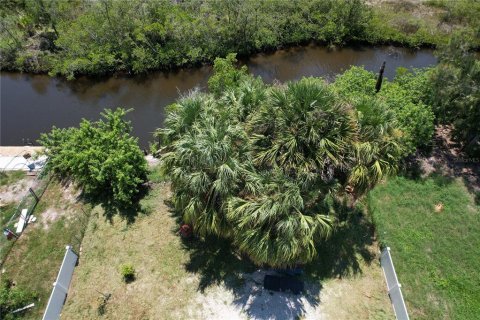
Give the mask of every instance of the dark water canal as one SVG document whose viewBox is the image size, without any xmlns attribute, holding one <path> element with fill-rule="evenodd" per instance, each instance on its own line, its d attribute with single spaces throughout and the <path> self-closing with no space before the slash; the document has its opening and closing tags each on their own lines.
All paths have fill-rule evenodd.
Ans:
<svg viewBox="0 0 480 320">
<path fill-rule="evenodd" d="M 138 137 L 142 147 L 146 147 L 151 139 L 153 130 L 163 124 L 165 106 L 175 101 L 179 94 L 197 87 L 204 90 L 211 71 L 210 66 L 192 69 L 182 69 L 172 72 L 156 72 L 143 76 L 128 77 L 120 76 L 100 79 L 82 78 L 72 81 L 49 77 L 45 75 L 36 75 L 16 73 L 1 73 L 0 78 L 1 99 L 0 104 L 0 145 L 23 145 L 29 142 L 34 143 L 41 133 L 49 131 L 52 126 L 65 127 L 77 125 L 82 118 L 94 120 L 99 118 L 99 113 L 105 108 L 120 107 L 135 108 L 128 116 L 133 125 L 133 134 Z M 352 65 L 363 65 L 366 69 L 377 72 L 382 62 L 386 61 L 385 77 L 392 78 L 397 67 L 417 68 L 431 65 L 437 63 L 432 50 L 425 49 L 414 51 L 408 49 L 386 46 L 379 47 L 347 48 L 332 50 L 316 46 L 306 46 L 277 51 L 271 54 L 257 54 L 245 62 L 252 74 L 261 76 L 266 82 L 295 80 L 305 76 L 320 76 L 330 79 Z"/>
</svg>

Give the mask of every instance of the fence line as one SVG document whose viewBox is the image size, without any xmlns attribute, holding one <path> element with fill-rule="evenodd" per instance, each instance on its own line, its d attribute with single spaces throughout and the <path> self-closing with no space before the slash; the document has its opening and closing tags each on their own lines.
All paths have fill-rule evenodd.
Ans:
<svg viewBox="0 0 480 320">
<path fill-rule="evenodd" d="M 394 267 L 392 258 L 390 252 L 390 248 L 386 247 L 382 252 L 380 258 L 381 264 L 387 284 L 388 293 L 393 306 L 396 317 L 399 320 L 409 320 L 407 309 L 405 304 L 401 290 L 401 285 L 398 281 L 397 275 Z"/>
<path fill-rule="evenodd" d="M 0 235 L 0 268 L 1 268 L 16 240 L 23 232 L 27 227 L 29 223 L 29 219 L 34 210 L 47 188 L 51 180 L 51 176 L 43 176 L 43 168 L 39 171 L 37 171 L 37 175 L 30 188 L 26 192 L 14 210 L 8 221 L 1 224 L 1 230 L 4 234 Z M 22 210 L 24 214 L 25 225 L 19 233 L 14 226 L 16 222 L 20 223 L 20 217 L 22 214 Z M 14 234 L 14 237 L 7 237 L 8 231 L 5 230 L 8 230 Z"/>
<path fill-rule="evenodd" d="M 71 246 L 66 246 L 66 252 L 56 280 L 53 285 L 53 289 L 43 316 L 42 320 L 56 320 L 60 318 L 60 314 L 64 305 L 68 291 L 69 286 L 72 278 L 74 269 L 76 265 L 78 259 L 78 255 L 73 251 Z"/>
</svg>

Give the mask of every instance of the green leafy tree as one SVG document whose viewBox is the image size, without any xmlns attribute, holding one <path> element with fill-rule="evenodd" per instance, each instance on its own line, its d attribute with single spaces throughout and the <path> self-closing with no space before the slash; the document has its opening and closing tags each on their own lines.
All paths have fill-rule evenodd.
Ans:
<svg viewBox="0 0 480 320">
<path fill-rule="evenodd" d="M 39 141 L 45 148 L 45 152 L 49 159 L 45 168 L 47 172 L 51 172 L 62 179 L 71 178 L 82 188 L 85 194 L 92 197 L 113 208 L 125 208 L 131 206 L 139 194 L 140 186 L 146 179 L 147 166 L 144 156 L 137 143 L 138 139 L 131 136 L 131 124 L 123 118 L 129 110 L 119 108 L 115 110 L 106 110 L 102 115 L 103 119 L 93 122 L 82 120 L 79 127 L 65 129 L 53 128 L 51 132 L 42 135 Z"/>
<path fill-rule="evenodd" d="M 225 90 L 234 88 L 238 86 L 238 84 L 248 76 L 246 66 L 244 66 L 240 69 L 236 68 L 235 64 L 237 63 L 236 54 L 234 53 L 229 53 L 225 59 L 221 58 L 216 58 L 215 60 L 213 69 L 214 73 L 208 80 L 208 87 L 210 91 L 217 95 L 221 94 Z"/>
<path fill-rule="evenodd" d="M 387 108 L 391 110 L 397 123 L 396 128 L 401 130 L 394 134 L 397 138 L 402 140 L 401 145 L 405 154 L 411 154 L 415 152 L 417 148 L 429 144 L 433 135 L 434 129 L 434 122 L 435 116 L 428 100 L 430 96 L 430 84 L 429 80 L 431 69 L 409 71 L 402 69 L 398 70 L 397 76 L 393 82 L 385 80 L 381 91 L 375 94 L 375 87 L 376 79 L 375 74 L 366 70 L 362 67 L 356 67 L 354 66 L 336 78 L 334 85 L 336 91 L 348 100 L 354 105 L 361 106 L 360 112 L 364 112 L 368 109 L 364 107 L 365 101 L 369 101 L 368 106 L 374 106 L 383 105 L 383 109 Z"/>
<path fill-rule="evenodd" d="M 455 138 L 463 144 L 463 148 L 471 155 L 476 157 L 480 157 L 480 61 L 475 58 L 475 53 L 471 51 L 469 44 L 464 41 L 462 34 L 452 39 L 452 41 L 440 51 L 440 63 L 432 72 L 432 80 L 431 84 L 432 92 L 430 96 L 430 100 L 438 119 L 442 123 L 453 124 Z"/>
</svg>

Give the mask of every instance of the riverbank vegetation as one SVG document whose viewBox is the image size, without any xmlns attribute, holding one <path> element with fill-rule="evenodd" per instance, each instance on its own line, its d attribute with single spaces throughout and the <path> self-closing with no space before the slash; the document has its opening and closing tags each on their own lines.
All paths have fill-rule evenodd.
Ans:
<svg viewBox="0 0 480 320">
<path fill-rule="evenodd" d="M 480 46 L 478 32 L 480 17 L 480 3 L 471 0 L 412 2 L 406 0 L 393 2 L 356 0 L 238 1 L 183 1 L 179 2 L 163 0 L 136 1 L 54 1 L 8 0 L 1 8 L 0 66 L 2 70 L 17 70 L 29 72 L 47 72 L 72 78 L 80 74 L 98 75 L 116 72 L 141 73 L 151 70 L 193 65 L 212 61 L 217 57 L 224 57 L 231 52 L 237 52 L 241 56 L 311 42 L 333 45 L 342 45 L 357 42 L 374 44 L 392 43 L 415 47 L 445 44 L 454 32 L 463 31 L 475 49 Z"/>
</svg>

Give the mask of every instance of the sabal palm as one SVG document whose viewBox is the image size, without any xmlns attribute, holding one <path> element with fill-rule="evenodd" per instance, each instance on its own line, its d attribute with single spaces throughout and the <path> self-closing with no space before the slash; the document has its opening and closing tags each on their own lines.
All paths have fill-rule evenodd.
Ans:
<svg viewBox="0 0 480 320">
<path fill-rule="evenodd" d="M 332 227 L 332 219 L 327 215 L 316 212 L 312 212 L 305 202 L 299 183 L 287 177 L 279 169 L 272 172 L 266 172 L 262 174 L 261 188 L 256 196 L 252 195 L 243 198 L 239 197 L 230 197 L 227 218 L 234 227 L 232 235 L 234 242 L 242 252 L 246 253 L 257 265 L 267 265 L 275 267 L 290 267 L 300 263 L 305 263 L 311 260 L 316 254 L 316 244 L 320 238 L 328 236 Z"/>
<path fill-rule="evenodd" d="M 208 100 L 199 98 L 202 108 L 202 112 L 185 132 L 169 144 L 170 151 L 164 155 L 163 162 L 164 170 L 170 174 L 175 195 L 174 202 L 176 207 L 183 215 L 185 222 L 192 224 L 197 232 L 203 235 L 214 233 L 220 235 L 228 234 L 227 222 L 224 215 L 225 211 L 224 204 L 230 195 L 238 193 L 243 169 L 248 162 L 248 153 L 246 149 L 246 136 L 241 126 L 232 122 L 230 113 L 218 106 L 213 107 Z M 181 118 L 185 113 L 180 112 L 171 118 Z M 183 123 L 182 120 L 175 123 Z"/>
<path fill-rule="evenodd" d="M 189 130 L 203 111 L 206 105 L 212 103 L 208 96 L 192 90 L 189 94 L 178 101 L 170 105 L 166 108 L 167 116 L 164 123 L 164 127 L 156 130 L 154 134 L 155 137 L 161 139 L 162 145 L 167 146 L 178 138 L 184 133 Z"/>
<path fill-rule="evenodd" d="M 340 104 L 334 94 L 322 80 L 307 78 L 295 83 L 289 83 L 286 88 L 273 88 L 269 93 L 269 100 L 250 120 L 249 127 L 252 132 L 252 141 L 256 152 L 255 159 L 257 164 L 272 167 L 282 167 L 287 174 L 292 174 L 298 178 L 307 180 L 327 174 L 331 175 L 333 168 L 341 168 L 347 165 L 348 148 L 356 138 L 356 125 L 348 106 Z"/>
<path fill-rule="evenodd" d="M 398 162 L 402 155 L 402 149 L 399 142 L 403 134 L 397 129 L 397 124 L 394 112 L 381 102 L 375 99 L 362 97 L 359 101 L 354 102 L 358 114 L 359 132 L 360 139 L 353 144 L 352 153 L 352 167 L 349 172 L 348 183 L 353 189 L 355 197 L 360 196 L 371 188 L 383 178 L 396 172 Z"/>
<path fill-rule="evenodd" d="M 356 103 L 356 109 L 341 102 L 321 79 L 304 79 L 298 82 L 265 90 L 263 85 L 248 81 L 215 97 L 201 94 L 189 96 L 170 108 L 165 123 L 167 127 L 159 132 L 164 139 L 166 153 L 163 158 L 163 166 L 171 177 L 175 205 L 185 221 L 192 224 L 200 235 L 214 234 L 231 238 L 238 248 L 258 264 L 285 267 L 307 262 L 315 256 L 318 239 L 327 236 L 331 230 L 333 218 L 329 214 L 328 200 L 336 197 L 341 186 L 349 183 L 358 190 L 367 190 L 383 176 L 393 170 L 398 159 L 397 133 L 392 115 L 384 107 L 368 101 Z"/>
</svg>

